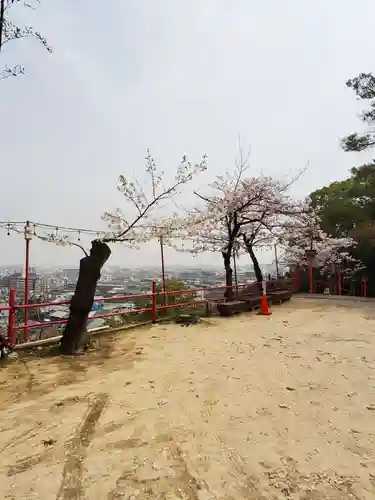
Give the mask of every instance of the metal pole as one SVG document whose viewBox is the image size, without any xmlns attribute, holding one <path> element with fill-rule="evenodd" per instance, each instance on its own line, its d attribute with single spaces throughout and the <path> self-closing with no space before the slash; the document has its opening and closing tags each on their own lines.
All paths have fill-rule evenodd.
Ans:
<svg viewBox="0 0 375 500">
<path fill-rule="evenodd" d="M 363 297 L 367 297 L 367 281 L 364 277 L 362 280 L 362 287 Z"/>
<path fill-rule="evenodd" d="M 236 295 L 238 298 L 238 285 L 237 270 L 237 266 L 236 257 L 235 248 L 233 248 L 233 257 L 234 273 L 236 289 Z"/>
<path fill-rule="evenodd" d="M 277 244 L 274 244 L 275 261 L 276 269 L 276 275 L 278 279 L 279 277 L 279 266 L 278 259 L 277 248 Z"/>
<path fill-rule="evenodd" d="M 152 323 L 155 324 L 157 319 L 157 311 L 156 306 L 157 308 L 157 303 L 156 298 L 157 300 L 156 291 L 156 282 L 155 279 L 152 283 Z"/>
<path fill-rule="evenodd" d="M 297 265 L 296 268 L 294 270 L 293 274 L 294 292 L 296 293 L 300 291 L 300 278 L 299 269 Z"/>
<path fill-rule="evenodd" d="M 13 347 L 15 343 L 15 312 L 16 298 L 15 289 L 11 287 L 9 295 L 9 307 L 10 307 L 8 319 L 8 342 L 11 347 Z"/>
<path fill-rule="evenodd" d="M 306 250 L 306 256 L 308 260 L 309 266 L 309 293 L 313 293 L 313 264 L 316 253 L 312 248 Z"/>
<path fill-rule="evenodd" d="M 29 276 L 30 254 L 30 243 L 32 236 L 29 221 L 27 221 L 26 224 L 24 234 L 26 247 L 25 252 L 26 253 L 25 258 L 25 279 L 24 300 L 24 305 L 27 306 L 29 297 Z M 24 339 L 27 343 L 29 336 L 28 323 L 29 313 L 28 306 L 24 310 Z"/>
<path fill-rule="evenodd" d="M 24 301 L 24 305 L 28 306 L 29 288 L 29 260 L 30 244 L 30 240 L 26 238 L 26 247 L 25 270 L 25 282 Z M 24 333 L 25 331 L 24 339 L 26 343 L 28 340 L 28 308 L 25 308 L 24 311 L 25 328 Z"/>
<path fill-rule="evenodd" d="M 162 279 L 162 291 L 165 292 L 166 292 L 166 288 L 165 269 L 164 250 L 163 241 L 163 236 L 160 236 L 159 240 L 160 242 L 161 263 Z M 166 301 L 167 297 L 165 294 L 163 297 L 164 305 L 166 305 Z"/>
</svg>

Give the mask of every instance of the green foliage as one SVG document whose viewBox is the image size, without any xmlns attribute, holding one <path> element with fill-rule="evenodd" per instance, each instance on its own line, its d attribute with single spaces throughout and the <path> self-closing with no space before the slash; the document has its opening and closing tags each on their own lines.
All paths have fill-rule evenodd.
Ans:
<svg viewBox="0 0 375 500">
<path fill-rule="evenodd" d="M 361 135 L 356 133 L 354 133 L 342 139 L 341 143 L 344 150 L 348 152 L 351 151 L 362 151 L 375 147 L 375 134 L 373 127 L 375 124 L 375 76 L 370 73 L 361 73 L 358 77 L 351 79 L 346 82 L 347 87 L 353 90 L 359 99 L 370 101 L 368 109 L 361 114 L 361 120 L 367 124 L 370 128 L 370 131 Z"/>
<path fill-rule="evenodd" d="M 183 305 L 194 301 L 197 296 L 195 293 L 188 293 L 184 294 L 178 293 L 171 293 L 167 295 L 161 295 L 163 288 L 162 283 L 158 282 L 156 288 L 157 295 L 156 300 L 156 305 L 160 306 L 176 304 Z M 188 290 L 184 282 L 181 281 L 167 280 L 165 285 L 167 292 L 180 292 L 184 290 Z M 164 309 L 158 310 L 158 317 L 173 317 L 181 313 L 185 309 L 182 307 L 176 308 Z M 152 307 L 152 298 L 147 298 L 139 301 L 139 307 Z M 151 319 L 152 313 L 150 310 L 141 314 L 143 320 L 147 319 Z"/>
<path fill-rule="evenodd" d="M 312 194 L 312 201 L 322 218 L 324 228 L 336 234 L 348 235 L 354 237 L 357 241 L 356 248 L 352 250 L 353 255 L 366 265 L 369 278 L 369 293 L 375 296 L 375 165 L 374 161 L 356 168 L 351 169 L 351 175 L 346 181 L 332 184 Z M 342 146 L 345 151 L 362 151 L 373 148 L 375 144 L 375 76 L 371 73 L 361 73 L 357 77 L 347 81 L 346 85 L 354 91 L 358 99 L 369 101 L 369 107 L 361 114 L 361 119 L 369 128 L 368 132 L 361 135 L 355 133 L 350 135 L 342 140 Z"/>
<path fill-rule="evenodd" d="M 182 304 L 194 301 L 197 297 L 197 293 L 180 293 L 185 290 L 189 290 L 183 281 L 166 280 L 166 291 L 170 291 L 181 292 L 179 293 L 172 293 L 167 296 L 167 302 L 170 304 Z M 157 305 L 164 305 L 164 298 L 162 295 L 157 295 Z M 156 289 L 158 294 L 162 291 L 162 283 L 157 283 Z"/>
<path fill-rule="evenodd" d="M 321 219 L 322 229 L 328 233 L 338 237 L 353 237 L 357 242 L 356 247 L 352 249 L 352 254 L 366 266 L 369 279 L 369 292 L 375 295 L 375 161 L 350 170 L 351 174 L 349 178 L 340 182 L 335 182 L 310 194 L 312 205 Z"/>
<path fill-rule="evenodd" d="M 375 162 L 364 165 L 360 167 L 351 169 L 351 174 L 349 178 L 340 182 L 335 182 L 310 194 L 312 205 L 322 220 L 322 229 L 328 233 L 340 237 L 353 236 L 359 226 L 366 225 L 370 225 L 375 218 Z"/>
<path fill-rule="evenodd" d="M 177 316 L 183 312 L 191 310 L 191 306 L 185 305 L 192 302 L 197 298 L 197 293 L 176 293 L 188 289 L 183 281 L 168 280 L 166 283 L 166 291 L 177 292 L 166 295 L 161 295 L 163 288 L 162 283 L 157 283 L 156 290 L 157 294 L 156 299 L 156 305 L 160 306 L 176 304 L 181 305 L 181 307 L 164 309 L 158 310 L 157 314 L 158 318 L 172 318 Z M 105 322 L 111 327 L 118 327 L 122 325 L 126 325 L 152 320 L 152 311 L 144 311 L 146 312 L 123 315 L 120 322 L 116 321 L 112 318 L 110 318 Z M 136 308 L 152 308 L 152 297 L 137 298 L 136 304 Z"/>
</svg>

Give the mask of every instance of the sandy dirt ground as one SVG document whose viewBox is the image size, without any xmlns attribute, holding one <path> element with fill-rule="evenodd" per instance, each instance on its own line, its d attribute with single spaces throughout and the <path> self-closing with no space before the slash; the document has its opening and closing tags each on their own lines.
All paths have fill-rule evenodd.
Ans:
<svg viewBox="0 0 375 500">
<path fill-rule="evenodd" d="M 187 499 L 196 500 L 285 499 L 318 500 L 375 499 L 375 303 L 332 303 L 326 300 L 293 299 L 290 303 L 274 308 L 272 317 L 261 317 L 251 313 L 232 319 L 210 319 L 193 326 L 160 325 L 100 339 L 98 349 L 77 359 L 28 357 L 19 359 L 0 369 L 0 498 L 23 500 L 136 500 Z"/>
</svg>

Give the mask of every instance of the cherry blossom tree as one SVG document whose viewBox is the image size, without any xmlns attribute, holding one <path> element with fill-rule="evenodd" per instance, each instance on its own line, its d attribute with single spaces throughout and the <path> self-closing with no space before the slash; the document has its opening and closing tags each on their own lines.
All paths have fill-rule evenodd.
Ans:
<svg viewBox="0 0 375 500">
<path fill-rule="evenodd" d="M 251 223 L 247 224 L 241 231 L 243 247 L 251 258 L 255 274 L 256 280 L 260 283 L 263 279 L 263 274 L 256 256 L 256 250 L 259 248 L 269 247 L 277 241 L 277 233 L 279 229 L 271 225 L 270 222 L 265 215 L 259 222 Z"/>
<path fill-rule="evenodd" d="M 255 205 L 246 207 L 244 211 L 241 211 L 239 216 L 241 227 L 238 235 L 242 238 L 244 248 L 249 255 L 252 261 L 257 281 L 262 282 L 263 276 L 255 252 L 256 249 L 262 247 L 269 247 L 280 241 L 280 235 L 284 233 L 286 228 L 293 224 L 296 219 L 298 220 L 305 208 L 302 202 L 289 196 L 288 193 L 290 186 L 295 182 L 296 178 L 291 181 L 286 183 L 270 177 L 263 177 L 256 179 L 250 179 L 248 185 L 244 186 L 247 191 L 255 188 L 260 193 Z"/>
<path fill-rule="evenodd" d="M 285 234 L 280 236 L 280 240 L 285 246 L 285 251 L 282 258 L 285 263 L 291 265 L 308 266 L 310 258 L 312 260 L 314 267 L 319 268 L 322 274 L 330 274 L 335 266 L 352 267 L 356 262 L 349 252 L 350 248 L 354 247 L 356 243 L 354 239 L 348 237 L 344 238 L 336 238 L 329 235 L 322 230 L 320 226 L 320 219 L 311 209 L 302 215 L 296 224 L 289 226 Z M 310 203 L 307 199 L 306 204 Z"/>
<path fill-rule="evenodd" d="M 197 253 L 204 251 L 221 252 L 226 275 L 227 297 L 232 297 L 233 273 L 231 262 L 236 244 L 241 249 L 248 252 L 253 262 L 258 282 L 262 280 L 262 274 L 254 250 L 257 246 L 268 245 L 277 238 L 277 234 L 281 227 L 285 224 L 301 210 L 300 204 L 288 196 L 288 189 L 297 178 L 286 184 L 269 176 L 262 175 L 255 177 L 244 178 L 248 167 L 248 155 L 244 155 L 240 147 L 239 160 L 234 171 L 224 176 L 217 177 L 211 187 L 213 194 L 206 196 L 196 192 L 196 194 L 203 206 L 192 211 L 186 216 L 174 221 L 175 227 L 169 226 L 170 243 L 175 249 Z"/>
<path fill-rule="evenodd" d="M 110 243 L 122 243 L 134 248 L 156 236 L 159 232 L 156 228 L 160 226 L 155 212 L 158 207 L 180 193 L 183 186 L 192 180 L 194 176 L 207 169 L 207 159 L 205 154 L 199 163 L 191 163 L 186 156 L 182 158 L 173 180 L 165 187 L 164 182 L 164 174 L 157 169 L 154 159 L 148 150 L 147 154 L 145 172 L 150 182 L 142 184 L 134 178 L 133 180 L 122 175 L 119 179 L 118 191 L 124 195 L 125 207 L 114 211 L 105 213 L 103 218 L 110 228 L 108 232 L 100 234 L 98 238 L 91 242 L 91 248 L 88 252 L 82 247 L 66 238 L 61 238 L 55 235 L 46 235 L 48 240 L 60 245 L 73 245 L 81 247 L 85 255 L 80 261 L 79 275 L 74 294 L 71 301 L 69 318 L 63 333 L 61 344 L 61 352 L 65 354 L 74 354 L 81 344 L 82 335 L 86 327 L 88 316 L 93 304 L 96 287 L 102 268 L 111 255 Z"/>
<path fill-rule="evenodd" d="M 183 215 L 176 215 L 163 223 L 163 234 L 165 242 L 178 251 L 189 252 L 193 254 L 198 254 L 204 252 L 221 252 L 223 259 L 226 276 L 227 295 L 231 297 L 233 282 L 233 270 L 231 264 L 234 248 L 240 249 L 236 244 L 239 232 L 236 212 L 231 210 L 231 203 L 236 202 L 231 194 L 237 190 L 245 173 L 249 167 L 250 149 L 245 153 L 239 142 L 239 154 L 235 161 L 234 171 L 227 172 L 225 176 L 218 176 L 210 187 L 214 194 L 207 197 L 195 191 L 195 193 L 201 205 L 190 210 L 182 208 Z"/>
</svg>

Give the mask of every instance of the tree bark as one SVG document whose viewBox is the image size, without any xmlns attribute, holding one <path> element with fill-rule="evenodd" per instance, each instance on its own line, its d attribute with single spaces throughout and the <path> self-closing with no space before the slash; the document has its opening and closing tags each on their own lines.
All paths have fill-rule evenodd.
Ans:
<svg viewBox="0 0 375 500">
<path fill-rule="evenodd" d="M 80 260 L 79 275 L 75 291 L 70 304 L 70 314 L 62 337 L 60 349 L 63 354 L 72 354 L 79 349 L 81 342 L 83 333 L 86 328 L 88 317 L 93 305 L 97 282 L 99 280 L 102 267 L 111 255 L 111 250 L 107 244 L 97 240 L 91 242 L 91 246 L 90 254 Z"/>
<path fill-rule="evenodd" d="M 228 251 L 224 252 L 223 250 L 222 254 L 224 262 L 225 271 L 226 279 L 226 285 L 227 287 L 224 296 L 225 296 L 227 300 L 232 300 L 233 296 L 233 271 L 231 265 L 231 251 Z"/>
<path fill-rule="evenodd" d="M 247 241 L 246 242 L 246 238 L 244 238 L 244 242 L 247 250 L 253 263 L 254 270 L 257 282 L 260 283 L 263 281 L 263 277 L 261 269 L 259 265 L 259 263 L 255 254 L 253 248 L 252 244 Z"/>
</svg>

